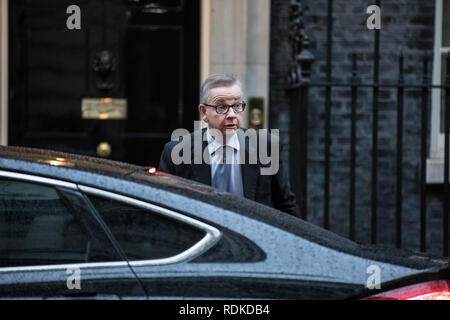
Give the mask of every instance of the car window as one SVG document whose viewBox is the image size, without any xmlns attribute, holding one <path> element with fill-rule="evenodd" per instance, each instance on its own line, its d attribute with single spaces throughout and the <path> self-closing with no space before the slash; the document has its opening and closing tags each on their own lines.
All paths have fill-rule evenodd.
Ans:
<svg viewBox="0 0 450 320">
<path fill-rule="evenodd" d="M 243 235 L 240 234 L 226 228 L 221 227 L 221 237 L 217 244 L 212 247 L 207 251 L 189 262 L 196 263 L 251 263 L 264 261 L 267 257 L 265 252 L 257 245 L 252 241 Z"/>
<path fill-rule="evenodd" d="M 86 262 L 89 244 L 89 239 L 86 233 L 64 205 L 53 187 L 32 183 L 0 178 L 0 267 L 58 264 Z"/>
<path fill-rule="evenodd" d="M 205 231 L 155 212 L 110 199 L 96 196 L 87 195 L 107 225 L 127 256 L 129 260 L 136 260 L 159 259 L 171 257 L 176 255 L 188 249 L 197 243 L 206 235 Z"/>
</svg>

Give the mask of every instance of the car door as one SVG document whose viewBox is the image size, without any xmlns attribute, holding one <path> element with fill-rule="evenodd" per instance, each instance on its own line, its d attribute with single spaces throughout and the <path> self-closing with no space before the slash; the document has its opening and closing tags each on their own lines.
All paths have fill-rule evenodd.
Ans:
<svg viewBox="0 0 450 320">
<path fill-rule="evenodd" d="M 120 194 L 90 187 L 79 186 L 110 230 L 126 255 L 131 267 L 145 287 L 150 299 L 203 299 L 207 298 L 246 299 L 297 299 L 344 298 L 355 293 L 360 286 L 314 281 L 307 278 L 289 276 L 284 278 L 282 273 L 276 274 L 268 265 L 265 269 L 267 247 L 262 247 L 245 236 L 211 221 L 199 220 L 181 210 L 169 208 L 171 196 L 166 197 L 166 207 Z M 235 219 L 238 224 L 243 219 Z M 204 209 L 199 205 L 198 210 Z M 255 232 L 249 228 L 250 233 Z"/>
<path fill-rule="evenodd" d="M 115 245 L 95 215 L 94 216 L 74 184 L 35 176 L 4 171 L 0 171 L 0 298 L 64 299 L 69 298 L 97 299 L 146 298 L 144 290 Z"/>
</svg>

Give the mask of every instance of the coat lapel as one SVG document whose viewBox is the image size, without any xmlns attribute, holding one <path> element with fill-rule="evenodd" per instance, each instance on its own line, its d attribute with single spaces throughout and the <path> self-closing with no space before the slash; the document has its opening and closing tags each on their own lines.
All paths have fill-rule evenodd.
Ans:
<svg viewBox="0 0 450 320">
<path fill-rule="evenodd" d="M 194 155 L 201 156 L 203 160 L 203 153 L 208 144 L 207 141 L 203 141 L 203 136 L 206 131 L 206 129 L 195 131 L 191 143 L 191 156 L 193 175 L 194 180 L 211 186 L 211 169 L 210 165 L 201 160 L 201 163 L 197 163 L 194 160 Z M 201 141 L 202 145 L 201 150 L 194 150 L 195 143 L 199 143 Z M 208 157 L 208 163 L 209 161 L 209 154 L 207 151 L 205 157 Z M 196 154 L 200 152 L 202 154 Z"/>
<path fill-rule="evenodd" d="M 256 187 L 258 176 L 259 169 L 258 165 L 250 162 L 252 158 L 251 155 L 255 157 L 254 159 L 257 159 L 257 155 L 255 146 L 249 145 L 244 136 L 244 129 L 238 131 L 238 137 L 240 145 L 240 156 L 244 195 L 247 199 L 253 200 L 255 199 Z"/>
</svg>

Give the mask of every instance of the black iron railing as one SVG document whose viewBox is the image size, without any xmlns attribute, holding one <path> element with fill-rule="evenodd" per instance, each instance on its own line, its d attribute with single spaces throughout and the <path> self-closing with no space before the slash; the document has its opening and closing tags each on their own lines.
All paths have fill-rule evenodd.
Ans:
<svg viewBox="0 0 450 320">
<path fill-rule="evenodd" d="M 446 56 L 447 76 L 444 85 L 432 85 L 428 76 L 429 56 L 422 57 L 422 81 L 418 83 L 405 83 L 404 57 L 401 52 L 398 57 L 398 81 L 390 83 L 380 83 L 379 61 L 380 57 L 380 30 L 374 30 L 374 47 L 373 80 L 370 84 L 358 82 L 357 53 L 352 54 L 352 76 L 349 82 L 332 82 L 332 7 L 332 0 L 328 0 L 327 49 L 326 59 L 325 82 L 311 82 L 311 66 L 315 57 L 308 51 L 309 41 L 304 31 L 301 19 L 301 7 L 295 2 L 294 15 L 291 20 L 291 40 L 294 44 L 293 64 L 289 79 L 291 84 L 287 89 L 291 99 L 290 155 L 292 186 L 296 193 L 302 219 L 308 219 L 307 193 L 308 151 L 308 113 L 310 88 L 325 88 L 324 178 L 323 227 L 329 229 L 330 225 L 330 169 L 331 95 L 334 88 L 349 88 L 351 92 L 350 132 L 349 187 L 349 238 L 355 240 L 355 204 L 356 134 L 358 94 L 361 89 L 372 89 L 372 110 L 371 191 L 371 242 L 376 245 L 378 232 L 378 197 L 377 193 L 378 183 L 378 130 L 380 89 L 389 88 L 397 91 L 397 116 L 395 216 L 395 242 L 397 247 L 402 247 L 402 216 L 403 204 L 402 195 L 404 131 L 404 95 L 406 89 L 420 90 L 421 119 L 420 160 L 420 251 L 426 251 L 427 217 L 426 171 L 429 114 L 429 101 L 431 89 L 438 88 L 445 91 L 444 126 L 444 166 L 443 189 L 443 256 L 449 256 L 449 202 L 450 198 L 449 177 L 449 139 L 450 117 L 450 53 Z M 380 6 L 380 0 L 375 3 Z"/>
</svg>

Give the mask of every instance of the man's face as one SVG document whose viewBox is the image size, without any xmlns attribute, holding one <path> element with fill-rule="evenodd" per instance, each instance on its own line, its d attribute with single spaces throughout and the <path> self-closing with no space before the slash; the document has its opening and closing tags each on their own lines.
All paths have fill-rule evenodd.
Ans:
<svg viewBox="0 0 450 320">
<path fill-rule="evenodd" d="M 199 110 L 203 120 L 208 123 L 208 127 L 211 129 L 217 129 L 222 133 L 224 137 L 231 137 L 241 126 L 243 112 L 237 113 L 231 107 L 226 114 L 218 114 L 214 108 L 208 107 L 200 103 Z M 242 102 L 242 93 L 240 88 L 237 84 L 227 87 L 218 87 L 210 90 L 208 104 L 214 106 L 226 104 L 229 105 L 233 105 L 236 103 Z"/>
</svg>

